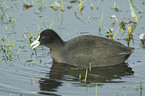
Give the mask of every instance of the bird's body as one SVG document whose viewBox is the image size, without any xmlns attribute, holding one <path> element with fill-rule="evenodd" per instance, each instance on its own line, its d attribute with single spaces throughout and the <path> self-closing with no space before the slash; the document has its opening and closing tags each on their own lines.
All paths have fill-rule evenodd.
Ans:
<svg viewBox="0 0 145 96">
<path fill-rule="evenodd" d="M 49 47 L 51 52 L 51 55 L 55 62 L 62 63 L 64 63 L 79 67 L 84 67 L 86 68 L 91 67 L 95 67 L 110 66 L 119 64 L 124 62 L 129 56 L 132 52 L 132 48 L 127 47 L 122 44 L 111 39 L 109 39 L 92 35 L 84 35 L 77 37 L 65 42 L 60 38 L 58 34 L 53 31 L 52 32 L 47 32 L 51 29 L 44 31 L 48 33 L 42 34 L 40 34 L 40 38 L 39 40 L 41 45 L 41 43 L 47 47 Z M 49 33 L 49 39 L 43 40 L 42 37 L 44 36 L 48 36 Z M 53 33 L 57 34 L 56 36 L 52 36 L 54 35 Z M 54 38 L 51 38 L 52 37 Z"/>
<path fill-rule="evenodd" d="M 51 49 L 52 58 L 57 62 L 70 64 L 74 66 L 85 67 L 90 67 L 88 66 L 94 67 L 109 66 L 119 64 L 124 62 L 131 53 L 131 49 L 125 46 L 120 43 L 113 40 L 100 37 L 96 36 L 87 35 L 83 35 L 70 40 L 66 42 L 65 42 L 64 46 L 58 47 L 58 49 L 56 50 Z M 57 51 L 58 50 L 60 51 Z"/>
</svg>

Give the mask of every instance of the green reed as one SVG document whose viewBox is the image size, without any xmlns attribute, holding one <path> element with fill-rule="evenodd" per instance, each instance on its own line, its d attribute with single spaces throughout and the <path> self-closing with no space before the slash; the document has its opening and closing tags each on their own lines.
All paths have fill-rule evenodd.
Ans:
<svg viewBox="0 0 145 96">
<path fill-rule="evenodd" d="M 82 5 L 85 1 L 86 0 L 79 0 L 79 4 L 75 7 L 75 13 L 77 13 L 77 12 L 78 7 L 80 12 L 81 12 L 83 8 Z"/>
<path fill-rule="evenodd" d="M 101 22 L 100 20 L 99 29 L 99 34 L 100 34 L 102 22 L 103 20 L 103 12 L 102 10 Z"/>
<path fill-rule="evenodd" d="M 134 9 L 130 0 L 128 0 L 129 4 L 131 8 L 131 11 L 134 13 L 136 22 L 138 22 L 138 19 L 135 11 L 134 10 Z"/>
</svg>

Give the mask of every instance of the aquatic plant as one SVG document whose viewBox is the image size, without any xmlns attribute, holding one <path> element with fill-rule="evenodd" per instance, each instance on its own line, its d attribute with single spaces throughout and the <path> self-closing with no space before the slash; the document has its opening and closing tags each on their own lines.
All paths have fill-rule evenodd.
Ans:
<svg viewBox="0 0 145 96">
<path fill-rule="evenodd" d="M 62 10 L 63 12 L 64 10 L 63 0 L 61 0 Z"/>
<path fill-rule="evenodd" d="M 60 9 L 60 5 L 57 0 L 56 2 L 50 5 L 50 8 L 54 9 L 52 10 L 58 11 Z"/>
<path fill-rule="evenodd" d="M 103 12 L 102 10 L 102 14 L 99 26 L 99 27 L 98 31 L 99 29 L 99 34 L 101 34 L 100 30 L 101 32 L 101 27 L 103 19 Z"/>
<path fill-rule="evenodd" d="M 134 12 L 134 9 L 130 0 L 128 0 L 131 10 L 133 16 L 134 15 L 136 22 L 137 24 L 138 20 L 135 10 Z"/>
<path fill-rule="evenodd" d="M 24 0 L 23 1 L 23 9 L 28 9 L 32 7 L 34 6 Z"/>
<path fill-rule="evenodd" d="M 139 86 L 136 86 L 136 90 L 139 91 L 140 91 L 140 96 L 142 96 L 142 92 L 143 86 L 142 85 L 142 81 L 140 79 L 140 83 Z"/>
<path fill-rule="evenodd" d="M 79 74 L 79 80 L 81 83 L 81 74 Z"/>
<path fill-rule="evenodd" d="M 1 10 L 6 17 L 8 22 L 10 20 L 8 14 L 4 11 L 2 7 L 0 7 Z M 4 17 L 3 16 L 3 18 L 4 18 Z"/>
<path fill-rule="evenodd" d="M 107 35 L 105 36 L 110 38 L 108 39 L 114 39 L 116 36 L 120 28 L 118 26 L 117 32 L 116 30 L 115 34 L 112 33 L 113 29 L 112 28 L 110 29 L 105 28 L 107 27 L 103 27 L 107 30 Z"/>
<path fill-rule="evenodd" d="M 128 40 L 128 47 L 130 43 L 129 42 L 132 40 L 134 44 L 134 38 L 133 38 L 135 34 L 134 32 L 133 34 L 133 31 L 129 25 L 127 27 L 127 34 L 128 34 L 126 38 L 127 42 Z"/>
<path fill-rule="evenodd" d="M 20 50 L 20 46 L 19 49 L 17 53 L 17 58 L 19 56 Z"/>
<path fill-rule="evenodd" d="M 123 21 L 120 21 L 119 25 L 121 30 L 123 31 L 124 34 L 126 30 L 126 25 L 127 23 Z"/>
<path fill-rule="evenodd" d="M 9 8 L 5 2 L 4 1 L 4 0 L 3 1 L 4 6 L 5 4 L 6 9 L 8 9 Z"/>
<path fill-rule="evenodd" d="M 37 24 L 37 28 L 38 26 L 37 30 L 38 36 L 40 34 L 39 30 L 40 30 L 39 24 Z"/>
<path fill-rule="evenodd" d="M 79 0 L 79 4 L 75 7 L 75 13 L 77 13 L 77 12 L 78 7 L 80 12 L 81 12 L 83 8 L 82 5 L 85 1 L 86 0 Z"/>
<path fill-rule="evenodd" d="M 116 2 L 114 2 L 114 10 L 118 12 L 120 12 L 120 10 L 118 6 L 116 6 Z"/>
<path fill-rule="evenodd" d="M 1 47 L 0 45 L 1 49 L 0 47 L 1 51 L 3 51 L 2 59 L 0 61 L 4 60 L 5 62 L 10 61 L 11 61 L 12 57 L 13 55 L 14 57 L 14 54 L 12 50 L 15 44 L 13 43 L 14 42 L 10 43 L 8 38 L 5 36 L 5 38 L 2 38 L 1 41 Z"/>
<path fill-rule="evenodd" d="M 87 82 L 88 72 L 88 67 L 86 70 L 85 77 L 84 81 Z"/>
<path fill-rule="evenodd" d="M 34 37 L 32 33 L 30 31 L 29 40 L 31 44 L 32 42 L 33 40 L 34 42 Z"/>
<path fill-rule="evenodd" d="M 112 15 L 111 18 L 115 18 L 115 21 L 118 22 L 118 20 L 116 16 L 117 15 Z"/>
<path fill-rule="evenodd" d="M 99 2 L 97 6 L 97 9 L 99 9 L 100 4 L 102 0 L 99 0 Z"/>
<path fill-rule="evenodd" d="M 91 3 L 91 10 L 93 10 L 94 6 L 93 8 L 93 3 Z"/>
<path fill-rule="evenodd" d="M 140 79 L 140 90 L 144 89 L 142 87 L 142 81 Z"/>
</svg>

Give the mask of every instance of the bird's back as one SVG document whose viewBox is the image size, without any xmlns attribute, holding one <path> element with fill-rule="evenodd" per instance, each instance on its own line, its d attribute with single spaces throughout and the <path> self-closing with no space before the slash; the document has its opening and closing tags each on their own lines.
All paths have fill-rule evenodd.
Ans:
<svg viewBox="0 0 145 96">
<path fill-rule="evenodd" d="M 67 61 L 70 65 L 71 64 L 75 66 L 86 67 L 92 66 L 90 67 L 96 67 L 105 66 L 116 65 L 116 63 L 123 63 L 127 58 L 124 57 L 128 55 L 131 53 L 131 49 L 128 47 L 127 47 L 120 43 L 113 40 L 100 37 L 96 36 L 88 35 L 83 35 L 78 37 L 77 37 L 66 42 L 65 45 L 65 49 L 67 57 Z"/>
</svg>

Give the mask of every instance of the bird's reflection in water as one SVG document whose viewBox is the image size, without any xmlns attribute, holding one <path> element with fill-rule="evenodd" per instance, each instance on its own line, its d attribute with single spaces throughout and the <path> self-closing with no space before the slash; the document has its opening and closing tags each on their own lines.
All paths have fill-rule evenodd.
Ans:
<svg viewBox="0 0 145 96">
<path fill-rule="evenodd" d="M 102 83 L 122 83 L 126 81 L 121 81 L 121 76 L 129 76 L 134 74 L 134 72 L 131 67 L 128 67 L 128 64 L 121 64 L 113 66 L 105 67 L 91 68 L 91 70 L 88 70 L 87 77 L 87 82 L 83 82 L 84 79 L 86 74 L 86 69 L 74 67 L 69 65 L 65 64 L 56 63 L 54 62 L 51 68 L 51 69 L 50 73 L 47 73 L 46 76 L 50 77 L 48 78 L 42 78 L 39 80 L 40 86 L 40 90 L 42 91 L 38 93 L 43 94 L 51 95 L 60 96 L 54 93 L 57 91 L 58 86 L 62 86 L 62 80 L 71 81 L 75 82 L 74 81 L 86 84 L 86 83 L 89 84 L 94 83 L 92 84 Z M 118 80 L 113 80 L 113 79 L 117 79 Z M 81 74 L 81 79 L 80 77 Z M 104 84 L 100 84 L 102 85 Z"/>
</svg>

